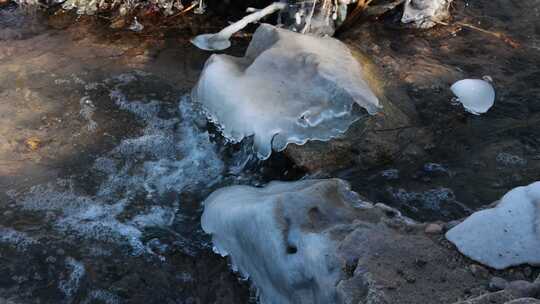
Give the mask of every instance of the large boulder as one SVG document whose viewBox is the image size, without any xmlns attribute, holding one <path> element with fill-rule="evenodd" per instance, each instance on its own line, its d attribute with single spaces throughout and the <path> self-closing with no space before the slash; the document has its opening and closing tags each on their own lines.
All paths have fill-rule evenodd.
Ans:
<svg viewBox="0 0 540 304">
<path fill-rule="evenodd" d="M 516 188 L 505 194 L 496 207 L 477 212 L 449 231 L 445 236 L 465 255 L 490 267 L 501 269 L 522 264 L 540 265 L 540 181 L 527 186 Z"/>
</svg>

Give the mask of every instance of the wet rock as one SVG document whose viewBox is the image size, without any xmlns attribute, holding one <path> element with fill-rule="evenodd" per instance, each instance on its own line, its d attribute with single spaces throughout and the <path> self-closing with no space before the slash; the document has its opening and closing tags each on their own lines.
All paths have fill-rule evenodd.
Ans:
<svg viewBox="0 0 540 304">
<path fill-rule="evenodd" d="M 493 277 L 490 281 L 488 287 L 489 290 L 492 291 L 497 291 L 504 290 L 507 286 L 508 285 L 508 281 L 502 278 L 498 277 Z"/>
</svg>

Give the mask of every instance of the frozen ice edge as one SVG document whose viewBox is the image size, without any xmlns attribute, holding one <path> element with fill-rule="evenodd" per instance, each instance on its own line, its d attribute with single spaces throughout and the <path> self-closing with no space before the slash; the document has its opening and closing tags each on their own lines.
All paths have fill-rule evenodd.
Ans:
<svg viewBox="0 0 540 304">
<path fill-rule="evenodd" d="M 345 44 L 333 38 L 323 38 L 295 33 L 263 23 L 256 32 L 244 57 L 240 58 L 224 55 L 212 55 L 207 62 L 198 83 L 192 92 L 192 99 L 201 103 L 209 120 L 218 126 L 224 137 L 234 144 L 249 136 L 254 136 L 254 149 L 260 159 L 267 159 L 273 150 L 282 151 L 291 143 L 302 145 L 311 140 L 327 141 L 344 133 L 361 115 L 352 112 L 355 103 L 369 114 L 375 114 L 382 106 L 363 78 L 362 68 Z"/>
</svg>

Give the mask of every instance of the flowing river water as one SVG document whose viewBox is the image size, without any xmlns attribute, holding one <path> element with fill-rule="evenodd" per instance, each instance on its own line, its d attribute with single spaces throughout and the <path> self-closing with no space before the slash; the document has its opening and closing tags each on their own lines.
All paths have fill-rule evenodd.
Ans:
<svg viewBox="0 0 540 304">
<path fill-rule="evenodd" d="M 248 145 L 227 145 L 190 99 L 188 94 L 209 55 L 189 45 L 190 29 L 155 35 L 111 30 L 93 18 L 52 17 L 7 7 L 0 12 L 0 303 L 246 303 L 253 300 L 253 291 L 231 271 L 225 259 L 213 254 L 209 239 L 200 228 L 201 201 L 212 191 L 222 186 L 240 183 L 258 185 L 273 179 L 299 179 L 303 174 L 280 154 L 261 164 L 252 158 Z M 436 114 L 452 106 L 436 108 L 421 105 L 429 98 L 441 94 L 432 88 L 410 88 L 423 122 L 439 129 L 453 122 L 457 125 L 422 163 L 382 166 L 368 172 L 342 171 L 338 175 L 353 182 L 353 187 L 372 200 L 388 202 L 418 219 L 455 219 L 496 198 L 510 188 L 537 179 L 540 164 L 539 91 L 529 85 L 540 80 L 537 72 L 523 75 L 529 95 L 503 95 L 502 104 L 488 120 L 470 119 L 464 125 L 462 116 L 443 119 Z M 517 57 L 506 66 L 509 72 L 529 63 Z M 450 145 L 460 153 L 444 153 L 444 145 Z M 538 52 L 538 40 L 531 40 L 531 52 Z M 488 163 L 464 156 L 473 152 Z M 231 49 L 232 54 L 242 54 L 241 46 Z"/>
</svg>

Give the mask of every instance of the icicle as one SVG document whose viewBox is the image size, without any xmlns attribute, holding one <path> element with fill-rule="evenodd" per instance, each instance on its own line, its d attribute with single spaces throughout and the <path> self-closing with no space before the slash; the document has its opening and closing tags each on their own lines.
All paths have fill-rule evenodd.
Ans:
<svg viewBox="0 0 540 304">
<path fill-rule="evenodd" d="M 287 4 L 275 2 L 263 9 L 253 13 L 230 25 L 220 31 L 220 32 L 212 34 L 205 34 L 197 36 L 191 40 L 192 44 L 203 50 L 214 51 L 227 49 L 231 44 L 229 40 L 233 34 L 241 30 L 249 24 L 257 21 L 268 15 L 285 8 Z"/>
</svg>

